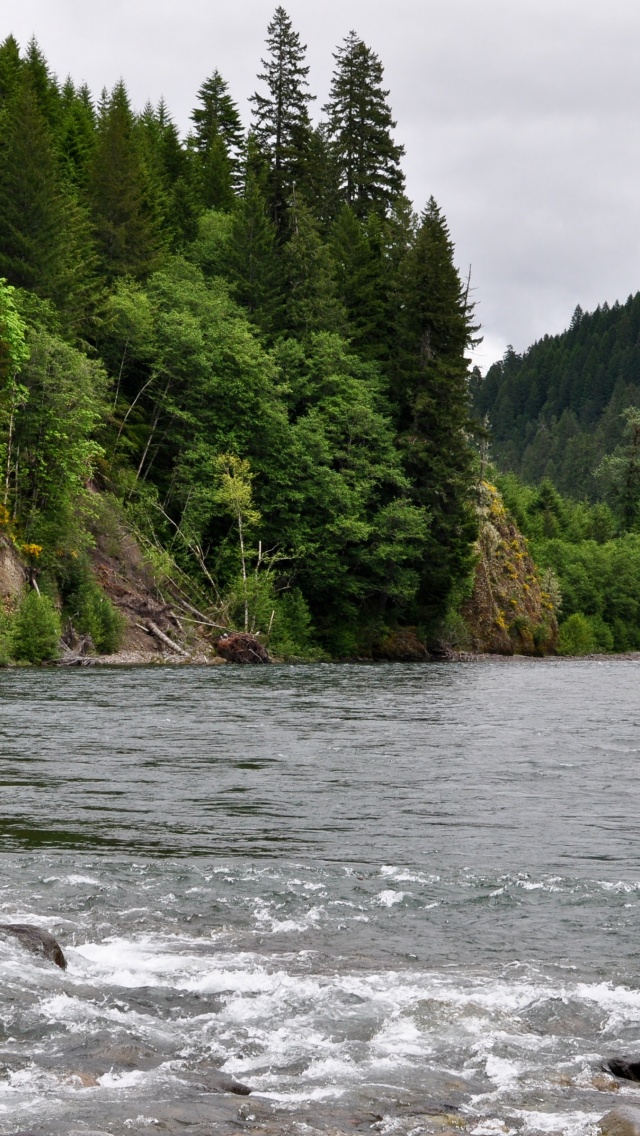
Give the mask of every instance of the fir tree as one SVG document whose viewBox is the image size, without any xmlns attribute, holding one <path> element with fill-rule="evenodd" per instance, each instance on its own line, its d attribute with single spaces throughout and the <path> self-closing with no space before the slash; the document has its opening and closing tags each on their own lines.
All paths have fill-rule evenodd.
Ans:
<svg viewBox="0 0 640 1136">
<path fill-rule="evenodd" d="M 344 205 L 331 231 L 331 246 L 334 258 L 337 292 L 347 312 L 349 335 L 352 347 L 364 358 L 382 360 L 388 355 L 387 266 L 384 256 L 384 236 L 381 221 L 374 214 L 365 222 L 359 220 L 350 206 Z"/>
<path fill-rule="evenodd" d="M 281 273 L 276 244 L 276 230 L 268 214 L 267 205 L 257 176 L 250 168 L 243 197 L 233 215 L 230 236 L 225 255 L 225 274 L 231 284 L 234 296 L 247 310 L 252 320 L 266 332 L 272 331 L 278 318 L 282 295 Z"/>
<path fill-rule="evenodd" d="M 471 548 L 475 526 L 468 499 L 471 480 L 471 453 L 466 433 L 468 421 L 467 360 L 464 356 L 476 330 L 472 322 L 472 310 L 452 258 L 454 251 L 446 222 L 432 197 L 423 215 L 415 240 L 406 256 L 401 275 L 395 383 L 391 394 L 397 406 L 400 438 L 417 503 L 427 508 L 432 516 L 429 551 L 421 586 L 421 617 L 430 626 L 444 613 L 448 597 L 469 571 L 472 563 Z"/>
<path fill-rule="evenodd" d="M 392 132 L 396 125 L 387 101 L 389 91 L 383 88 L 383 68 L 379 58 L 352 31 L 335 54 L 336 64 L 328 104 L 323 108 L 328 120 L 328 130 L 340 171 L 340 187 L 344 200 L 362 217 L 373 208 L 385 213 L 393 201 L 403 192 L 404 179 L 400 164 L 404 149 L 393 141 Z"/>
<path fill-rule="evenodd" d="M 0 45 L 0 109 L 8 101 L 15 92 L 23 65 L 20 55 L 19 45 L 13 36 L 9 35 Z"/>
<path fill-rule="evenodd" d="M 56 77 L 52 75 L 46 60 L 34 36 L 27 47 L 23 65 L 24 70 L 30 79 L 32 87 L 41 110 L 50 126 L 55 128 L 58 123 L 61 110 L 61 99 L 59 86 Z"/>
<path fill-rule="evenodd" d="M 160 245 L 158 206 L 149 172 L 144 163 L 134 128 L 134 123 L 126 90 L 122 83 L 118 83 L 110 97 L 102 100 L 96 148 L 93 160 L 89 184 L 89 192 L 95 233 L 104 273 L 109 278 L 126 275 L 143 276 L 153 269 L 158 260 Z"/>
<path fill-rule="evenodd" d="M 0 276 L 6 277 L 12 284 L 32 289 L 42 296 L 51 297 L 55 292 L 63 254 L 64 234 L 64 214 L 58 178 L 58 166 L 51 132 L 42 112 L 29 75 L 24 74 L 6 108 L 7 119 L 0 157 Z"/>
<path fill-rule="evenodd" d="M 195 128 L 190 140 L 199 158 L 202 201 L 205 207 L 227 210 L 231 209 L 235 199 L 234 194 L 240 188 L 244 147 L 244 135 L 237 106 L 229 94 L 227 84 L 216 69 L 200 88 L 198 95 L 200 105 L 192 112 L 191 117 Z"/>
<path fill-rule="evenodd" d="M 334 262 L 330 247 L 322 241 L 317 222 L 304 202 L 296 199 L 292 204 L 289 216 L 292 232 L 283 252 L 287 291 L 286 312 L 287 330 L 295 335 L 304 336 L 323 331 L 344 332 L 346 325 L 346 313 L 337 295 Z"/>
<path fill-rule="evenodd" d="M 60 120 L 57 131 L 57 147 L 64 175 L 70 184 L 77 188 L 85 189 L 87 181 L 90 163 L 95 144 L 96 130 L 95 114 L 90 94 L 86 86 L 77 93 L 69 77 L 62 88 Z"/>
<path fill-rule="evenodd" d="M 309 67 L 305 65 L 306 45 L 302 45 L 284 8 L 279 6 L 268 28 L 267 45 L 270 57 L 262 61 L 264 70 L 257 78 L 267 84 L 268 95 L 254 94 L 251 99 L 254 110 L 253 134 L 256 142 L 269 164 L 268 200 L 276 226 L 281 231 L 285 224 L 286 209 L 296 182 L 303 184 L 308 161 L 311 129 L 308 106 L 314 97 L 307 92 Z"/>
</svg>

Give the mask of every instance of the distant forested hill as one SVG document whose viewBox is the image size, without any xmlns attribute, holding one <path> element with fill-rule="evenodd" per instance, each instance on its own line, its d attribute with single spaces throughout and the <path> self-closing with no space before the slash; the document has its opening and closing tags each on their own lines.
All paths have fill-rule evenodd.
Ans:
<svg viewBox="0 0 640 1136">
<path fill-rule="evenodd" d="M 501 361 L 492 366 L 485 378 L 474 383 L 474 409 L 479 418 L 487 416 L 492 438 L 492 455 L 501 469 L 516 472 L 525 482 L 535 484 L 548 477 L 560 491 L 572 497 L 596 500 L 606 494 L 607 467 L 602 468 L 603 459 L 626 445 L 628 426 L 622 411 L 631 406 L 640 406 L 640 292 L 623 304 L 603 305 L 590 314 L 576 308 L 569 330 L 560 335 L 546 336 L 521 355 L 509 348 Z"/>
</svg>

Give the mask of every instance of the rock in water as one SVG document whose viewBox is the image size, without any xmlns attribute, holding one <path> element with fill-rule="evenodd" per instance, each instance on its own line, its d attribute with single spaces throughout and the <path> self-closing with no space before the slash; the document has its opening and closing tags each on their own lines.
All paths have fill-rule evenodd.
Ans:
<svg viewBox="0 0 640 1136">
<path fill-rule="evenodd" d="M 614 1059 L 605 1062 L 605 1068 L 612 1073 L 615 1077 L 635 1081 L 640 1081 L 640 1060 Z"/>
<path fill-rule="evenodd" d="M 614 1109 L 609 1112 L 599 1121 L 598 1125 L 604 1136 L 640 1136 L 640 1109 L 628 1106 L 622 1106 Z"/>
<path fill-rule="evenodd" d="M 61 968 L 66 970 L 67 964 L 63 952 L 55 938 L 47 932 L 35 926 L 24 924 L 0 924 L 0 934 L 5 936 L 9 935 L 17 938 L 23 947 L 51 961 Z"/>
<path fill-rule="evenodd" d="M 220 637 L 215 644 L 219 654 L 229 662 L 241 664 L 269 664 L 271 660 L 266 649 L 255 636 L 244 633 L 226 634 Z"/>
</svg>

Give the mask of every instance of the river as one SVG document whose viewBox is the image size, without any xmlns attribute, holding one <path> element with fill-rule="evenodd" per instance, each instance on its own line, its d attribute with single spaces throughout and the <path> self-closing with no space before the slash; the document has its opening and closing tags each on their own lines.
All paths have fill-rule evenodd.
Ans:
<svg viewBox="0 0 640 1136">
<path fill-rule="evenodd" d="M 640 662 L 616 658 L 428 665 L 21 670 L 0 671 L 0 922 L 33 922 L 56 935 L 69 959 L 66 973 L 0 938 L 0 1134 L 28 1130 L 50 1136 L 79 1132 L 140 1133 L 361 1133 L 587 1134 L 613 1103 L 640 1102 L 640 1087 L 615 1085 L 599 1072 L 603 1057 L 640 1052 Z M 248 1098 L 220 1092 L 222 1074 L 253 1088 Z"/>
</svg>

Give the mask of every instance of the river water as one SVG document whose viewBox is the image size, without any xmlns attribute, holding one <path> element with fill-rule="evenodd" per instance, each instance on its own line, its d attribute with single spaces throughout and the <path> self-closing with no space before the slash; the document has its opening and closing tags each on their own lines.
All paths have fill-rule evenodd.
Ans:
<svg viewBox="0 0 640 1136">
<path fill-rule="evenodd" d="M 604 1057 L 640 1052 L 640 662 L 616 660 L 360 666 L 170 668 L 0 671 L 0 922 L 31 922 L 56 934 L 68 958 L 67 972 L 0 938 L 0 1133 L 140 1132 L 191 1133 L 361 1133 L 587 1134 L 613 1103 L 640 1102 L 640 1088 L 611 1082 L 599 1070 Z M 222 1075 L 239 1079 L 254 1091 L 247 1098 L 223 1092 Z"/>
</svg>

